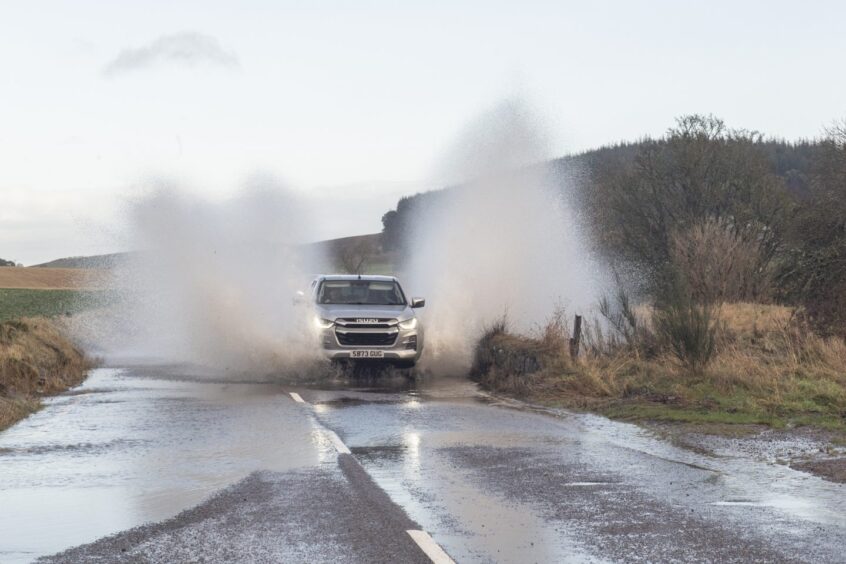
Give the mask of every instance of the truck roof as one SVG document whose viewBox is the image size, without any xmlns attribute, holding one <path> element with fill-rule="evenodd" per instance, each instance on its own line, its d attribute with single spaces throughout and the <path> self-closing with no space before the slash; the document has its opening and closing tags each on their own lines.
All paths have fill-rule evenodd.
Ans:
<svg viewBox="0 0 846 564">
<path fill-rule="evenodd" d="M 379 275 L 364 275 L 342 274 L 323 274 L 316 277 L 317 280 L 356 280 L 379 281 L 397 281 L 396 277 Z"/>
</svg>

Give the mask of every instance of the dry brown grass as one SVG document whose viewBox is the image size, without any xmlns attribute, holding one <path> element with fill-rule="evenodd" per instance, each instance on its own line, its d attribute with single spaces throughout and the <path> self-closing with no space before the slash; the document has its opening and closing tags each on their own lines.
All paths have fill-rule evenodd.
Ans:
<svg viewBox="0 0 846 564">
<path fill-rule="evenodd" d="M 824 338 L 817 335 L 797 316 L 791 307 L 742 303 L 724 306 L 721 311 L 723 345 L 715 363 L 747 375 L 766 374 L 772 379 L 776 373 L 820 373 L 836 379 L 846 376 L 846 342 L 839 338 Z"/>
<path fill-rule="evenodd" d="M 91 366 L 81 351 L 65 338 L 55 324 L 45 319 L 38 318 L 0 323 L 0 429 L 33 412 L 39 405 L 38 397 L 60 392 L 80 383 Z"/>
<path fill-rule="evenodd" d="M 795 308 L 777 305 L 750 303 L 727 304 L 720 308 L 720 318 L 726 329 L 738 337 L 755 336 L 780 331 L 792 322 L 795 316 Z"/>
<path fill-rule="evenodd" d="M 39 399 L 32 397 L 7 398 L 0 395 L 0 431 L 10 426 L 21 419 L 26 417 L 37 410 L 40 405 Z"/>
<path fill-rule="evenodd" d="M 719 342 L 715 356 L 706 368 L 694 372 L 664 351 L 651 356 L 640 353 L 636 347 L 621 344 L 614 350 L 595 348 L 573 362 L 564 350 L 547 346 L 549 338 L 516 337 L 503 333 L 489 337 L 480 344 L 480 350 L 486 350 L 488 370 L 479 371 L 479 380 L 491 388 L 544 403 L 576 408 L 597 409 L 610 415 L 712 422 L 752 422 L 776 425 L 811 424 L 846 430 L 846 342 L 838 338 L 823 338 L 813 333 L 790 308 L 774 305 L 739 303 L 720 307 Z"/>
</svg>

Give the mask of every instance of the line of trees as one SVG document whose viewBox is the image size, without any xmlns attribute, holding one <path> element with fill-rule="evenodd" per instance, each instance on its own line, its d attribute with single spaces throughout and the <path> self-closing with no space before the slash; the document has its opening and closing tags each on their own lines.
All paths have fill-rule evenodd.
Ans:
<svg viewBox="0 0 846 564">
<path fill-rule="evenodd" d="M 766 279 L 769 267 L 783 244 L 783 226 L 789 213 L 790 202 L 784 179 L 773 172 L 765 154 L 759 148 L 760 134 L 728 129 L 722 121 L 709 116 L 689 116 L 680 119 L 663 140 L 644 142 L 632 160 L 620 166 L 597 168 L 587 195 L 588 206 L 592 213 L 595 236 L 606 256 L 635 266 L 637 271 L 645 274 L 646 291 L 659 294 L 670 290 L 665 286 L 682 282 L 690 286 L 690 291 L 704 299 L 754 300 L 762 298 L 769 290 Z"/>
<path fill-rule="evenodd" d="M 820 142 L 813 164 L 808 193 L 796 203 L 795 214 L 787 228 L 789 246 L 778 276 L 779 285 L 785 293 L 786 298 L 803 304 L 817 327 L 825 333 L 846 334 L 846 120 L 827 129 L 825 138 Z"/>
</svg>

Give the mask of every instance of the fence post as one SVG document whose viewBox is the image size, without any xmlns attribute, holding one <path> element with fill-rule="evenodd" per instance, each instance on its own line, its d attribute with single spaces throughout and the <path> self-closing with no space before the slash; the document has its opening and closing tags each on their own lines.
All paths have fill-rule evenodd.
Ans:
<svg viewBox="0 0 846 564">
<path fill-rule="evenodd" d="M 580 347 L 582 320 L 582 315 L 575 315 L 573 335 L 570 339 L 570 352 L 571 358 L 575 360 L 578 356 Z"/>
</svg>

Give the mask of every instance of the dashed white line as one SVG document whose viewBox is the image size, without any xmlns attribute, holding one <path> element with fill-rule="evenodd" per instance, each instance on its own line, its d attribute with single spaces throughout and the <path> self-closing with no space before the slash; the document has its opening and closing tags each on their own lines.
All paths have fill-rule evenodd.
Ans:
<svg viewBox="0 0 846 564">
<path fill-rule="evenodd" d="M 318 423 L 322 427 L 324 427 L 325 431 L 338 453 L 345 454 L 352 454 L 349 449 L 338 436 L 335 432 L 328 429 Z M 298 403 L 306 403 L 298 393 L 294 392 L 289 392 L 289 394 L 294 401 Z"/>
<path fill-rule="evenodd" d="M 415 542 L 434 564 L 455 564 L 454 562 L 440 546 L 433 540 L 429 534 L 421 530 L 407 530 L 407 532 Z"/>
<path fill-rule="evenodd" d="M 456 564 L 439 545 L 433 540 L 429 534 L 421 530 L 406 530 L 409 535 L 434 564 Z M 339 454 L 352 454 L 349 449 L 335 432 L 329 429 L 324 429 Z M 289 392 L 289 394 L 294 401 L 298 403 L 306 403 L 298 393 L 294 392 Z"/>
<path fill-rule="evenodd" d="M 338 453 L 345 454 L 351 454 L 351 451 L 349 449 L 342 441 L 335 432 L 327 429 L 327 433 L 331 441 L 335 447 Z"/>
</svg>

